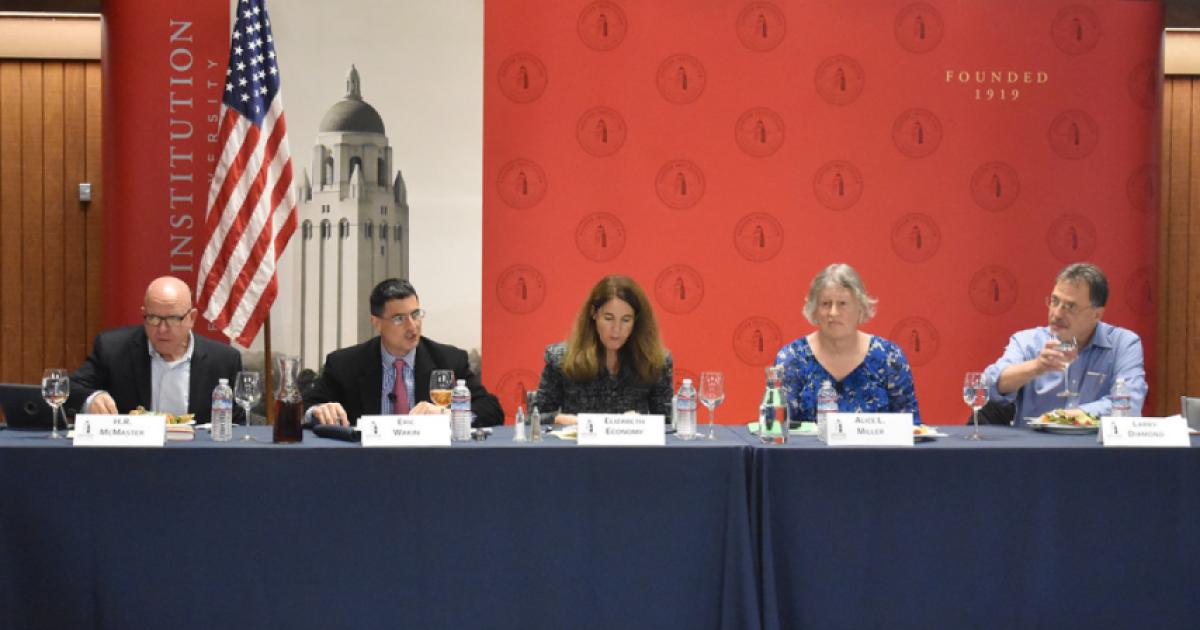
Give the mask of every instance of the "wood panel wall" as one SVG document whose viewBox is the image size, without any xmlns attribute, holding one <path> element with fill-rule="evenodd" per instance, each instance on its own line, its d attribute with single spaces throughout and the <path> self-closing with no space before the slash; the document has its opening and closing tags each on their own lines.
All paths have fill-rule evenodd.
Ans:
<svg viewBox="0 0 1200 630">
<path fill-rule="evenodd" d="M 0 382 L 38 382 L 45 367 L 62 367 L 72 370 L 81 363 L 102 320 L 102 263 L 101 80 L 100 63 L 92 61 L 46 61 L 0 60 Z M 79 202 L 78 184 L 91 182 L 94 200 L 86 204 Z"/>
<path fill-rule="evenodd" d="M 1200 76 L 1166 76 L 1163 91 L 1163 107 L 1161 185 L 1159 331 L 1155 371 L 1157 387 L 1149 393 L 1159 414 L 1179 413 L 1181 395 L 1200 396 L 1200 346 Z"/>
</svg>

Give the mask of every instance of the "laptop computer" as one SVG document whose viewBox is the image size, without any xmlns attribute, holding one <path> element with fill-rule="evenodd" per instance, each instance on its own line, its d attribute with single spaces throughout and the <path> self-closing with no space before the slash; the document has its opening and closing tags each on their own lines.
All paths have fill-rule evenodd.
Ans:
<svg viewBox="0 0 1200 630">
<path fill-rule="evenodd" d="M 40 386 L 35 385 L 0 383 L 0 408 L 3 412 L 7 422 L 8 427 L 16 429 L 49 429 L 51 425 L 51 408 L 42 398 Z"/>
</svg>

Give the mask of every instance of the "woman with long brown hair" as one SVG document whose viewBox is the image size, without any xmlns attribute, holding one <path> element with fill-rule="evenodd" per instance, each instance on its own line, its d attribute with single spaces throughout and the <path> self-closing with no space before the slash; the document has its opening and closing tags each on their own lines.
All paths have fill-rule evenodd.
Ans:
<svg viewBox="0 0 1200 630">
<path fill-rule="evenodd" d="M 620 413 L 631 412 L 669 415 L 672 395 L 672 361 L 669 353 L 662 345 L 657 324 L 650 303 L 642 289 L 630 277 L 613 275 L 604 278 L 594 286 L 579 312 L 570 336 L 566 341 L 549 345 L 545 351 L 545 364 L 538 390 L 538 406 L 543 413 L 559 412 L 555 422 L 562 424 L 574 424 L 578 413 Z"/>
</svg>

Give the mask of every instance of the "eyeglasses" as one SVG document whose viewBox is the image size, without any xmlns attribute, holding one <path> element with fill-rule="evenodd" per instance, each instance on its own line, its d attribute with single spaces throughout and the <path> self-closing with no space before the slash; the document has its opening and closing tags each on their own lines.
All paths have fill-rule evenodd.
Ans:
<svg viewBox="0 0 1200 630">
<path fill-rule="evenodd" d="M 1068 315 L 1072 315 L 1081 312 L 1091 305 L 1086 305 L 1082 306 L 1073 302 L 1065 301 L 1060 300 L 1057 296 L 1051 295 L 1045 298 L 1046 305 L 1051 309 L 1058 309 Z"/>
<path fill-rule="evenodd" d="M 151 327 L 157 328 L 165 322 L 171 328 L 178 327 L 187 316 L 187 314 L 179 315 L 164 316 L 149 314 L 144 315 L 144 322 Z"/>
<path fill-rule="evenodd" d="M 417 309 L 409 313 L 400 313 L 388 318 L 381 317 L 379 318 L 390 322 L 395 326 L 402 326 L 410 319 L 414 322 L 420 322 L 426 316 L 426 311 L 422 309 Z"/>
</svg>

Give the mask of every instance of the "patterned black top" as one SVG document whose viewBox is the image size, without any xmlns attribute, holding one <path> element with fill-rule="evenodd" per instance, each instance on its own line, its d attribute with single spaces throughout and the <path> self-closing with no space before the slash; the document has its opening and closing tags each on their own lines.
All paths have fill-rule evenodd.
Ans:
<svg viewBox="0 0 1200 630">
<path fill-rule="evenodd" d="M 623 413 L 627 411 L 635 411 L 646 414 L 665 414 L 669 419 L 672 394 L 672 359 L 668 351 L 660 380 L 652 384 L 641 383 L 632 367 L 623 363 L 616 378 L 611 378 L 603 365 L 597 379 L 585 382 L 576 382 L 567 377 L 562 368 L 566 350 L 565 342 L 548 345 L 545 351 L 545 365 L 538 389 L 538 408 L 544 413 L 557 411 L 566 414 L 589 413 Z"/>
</svg>

